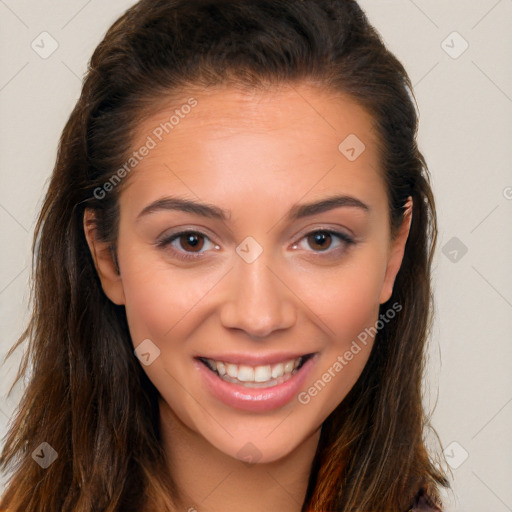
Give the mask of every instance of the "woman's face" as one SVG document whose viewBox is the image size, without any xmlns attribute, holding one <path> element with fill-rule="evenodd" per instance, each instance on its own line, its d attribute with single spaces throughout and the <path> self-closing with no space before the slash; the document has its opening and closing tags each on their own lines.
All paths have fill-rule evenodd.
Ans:
<svg viewBox="0 0 512 512">
<path fill-rule="evenodd" d="M 145 371 L 174 415 L 188 428 L 226 454 L 241 459 L 251 454 L 261 462 L 270 462 L 289 454 L 314 433 L 355 384 L 369 357 L 380 304 L 389 300 L 410 224 L 406 221 L 399 237 L 391 243 L 385 185 L 380 174 L 375 135 L 370 115 L 346 97 L 334 97 L 304 85 L 250 95 L 231 89 L 213 89 L 165 109 L 139 126 L 133 149 L 138 152 L 137 161 L 120 196 L 120 219 L 117 255 L 121 275 L 116 275 L 104 249 L 88 237 L 96 259 L 104 290 L 113 302 L 125 305 L 132 340 Z M 215 361 L 216 372 L 204 363 Z M 231 374 L 231 382 L 220 374 Z"/>
</svg>

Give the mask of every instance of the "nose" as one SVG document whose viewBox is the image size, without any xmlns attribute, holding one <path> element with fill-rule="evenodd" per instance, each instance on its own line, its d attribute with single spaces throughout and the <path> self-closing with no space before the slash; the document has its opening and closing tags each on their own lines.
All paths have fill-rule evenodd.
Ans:
<svg viewBox="0 0 512 512">
<path fill-rule="evenodd" d="M 272 264 L 266 257 L 265 250 L 254 262 L 248 263 L 241 258 L 235 259 L 235 267 L 229 274 L 229 287 L 228 298 L 221 308 L 221 322 L 227 328 L 244 330 L 251 338 L 262 338 L 267 337 L 274 331 L 290 328 L 296 321 L 296 310 L 293 299 L 293 292 L 286 286 L 285 281 L 278 271 L 272 268 Z"/>
</svg>

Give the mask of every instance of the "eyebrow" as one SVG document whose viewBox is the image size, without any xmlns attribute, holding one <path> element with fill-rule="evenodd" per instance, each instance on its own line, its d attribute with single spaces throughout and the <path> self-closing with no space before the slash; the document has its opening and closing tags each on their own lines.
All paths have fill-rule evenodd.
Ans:
<svg viewBox="0 0 512 512">
<path fill-rule="evenodd" d="M 145 207 L 137 216 L 137 221 L 143 217 L 159 211 L 178 211 L 195 214 L 199 216 L 227 221 L 231 217 L 230 212 L 213 205 L 176 197 L 164 197 L 153 202 Z M 286 216 L 287 220 L 295 220 L 311 216 L 341 207 L 356 207 L 368 213 L 371 209 L 369 206 L 360 200 L 354 197 L 346 195 L 337 195 L 318 201 L 300 205 L 296 205 L 292 207 Z"/>
</svg>

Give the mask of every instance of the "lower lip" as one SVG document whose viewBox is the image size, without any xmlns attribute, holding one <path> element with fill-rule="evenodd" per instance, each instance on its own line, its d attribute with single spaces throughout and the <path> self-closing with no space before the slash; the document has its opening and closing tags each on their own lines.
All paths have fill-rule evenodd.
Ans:
<svg viewBox="0 0 512 512">
<path fill-rule="evenodd" d="M 297 373 L 285 382 L 281 384 L 266 388 L 249 388 L 242 385 L 227 382 L 222 379 L 214 372 L 209 369 L 199 360 L 194 361 L 196 367 L 202 376 L 209 390 L 214 396 L 225 404 L 237 409 L 254 412 L 261 412 L 273 410 L 281 407 L 288 403 L 292 398 L 298 394 L 300 389 L 317 359 L 318 354 L 315 354 L 307 360 Z"/>
</svg>

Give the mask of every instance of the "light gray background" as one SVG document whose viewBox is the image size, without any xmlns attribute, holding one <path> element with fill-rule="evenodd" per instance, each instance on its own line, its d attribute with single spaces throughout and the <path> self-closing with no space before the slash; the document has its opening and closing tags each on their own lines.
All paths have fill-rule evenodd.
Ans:
<svg viewBox="0 0 512 512">
<path fill-rule="evenodd" d="M 439 241 L 434 265 L 436 316 L 429 354 L 429 370 L 425 384 L 425 402 L 452 469 L 454 494 L 450 495 L 447 510 L 468 512 L 512 512 L 512 376 L 509 368 L 512 360 L 512 276 L 508 270 L 512 254 L 511 214 L 512 210 L 512 0 L 363 0 L 361 4 L 391 50 L 403 62 L 415 86 L 420 112 L 419 143 L 431 169 L 440 225 Z M 111 23 L 134 2 L 130 0 L 0 0 L 1 55 L 0 84 L 0 355 L 1 359 L 22 331 L 27 318 L 31 239 L 37 213 L 55 160 L 58 138 L 81 90 L 81 79 L 91 54 Z M 0 435 L 4 434 L 21 392 L 20 385 L 12 396 L 0 400 Z M 5 396 L 19 362 L 19 353 L 0 368 L 0 392 Z M 51 50 L 52 38 L 59 44 L 54 53 L 44 59 L 39 54 Z"/>
</svg>

